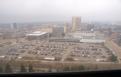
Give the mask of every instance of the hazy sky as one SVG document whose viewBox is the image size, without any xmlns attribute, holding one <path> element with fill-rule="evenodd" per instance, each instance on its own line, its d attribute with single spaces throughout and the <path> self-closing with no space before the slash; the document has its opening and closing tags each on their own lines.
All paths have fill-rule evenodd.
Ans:
<svg viewBox="0 0 121 77">
<path fill-rule="evenodd" d="M 71 17 L 74 16 L 81 16 L 83 21 L 110 21 L 114 22 L 117 21 L 121 21 L 121 0 L 0 0 L 0 22 L 27 22 L 50 21 L 67 21 L 71 20 Z"/>
</svg>

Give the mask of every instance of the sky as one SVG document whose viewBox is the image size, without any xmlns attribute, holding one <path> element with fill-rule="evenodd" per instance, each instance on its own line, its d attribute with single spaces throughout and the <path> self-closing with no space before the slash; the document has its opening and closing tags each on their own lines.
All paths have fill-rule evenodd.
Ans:
<svg viewBox="0 0 121 77">
<path fill-rule="evenodd" d="M 73 15 L 74 16 L 78 16 L 82 18 L 82 21 L 95 21 L 108 22 L 106 21 L 113 22 L 121 22 L 121 0 L 0 0 L 0 23 L 17 22 L 35 22 L 52 21 L 70 21 Z"/>
</svg>

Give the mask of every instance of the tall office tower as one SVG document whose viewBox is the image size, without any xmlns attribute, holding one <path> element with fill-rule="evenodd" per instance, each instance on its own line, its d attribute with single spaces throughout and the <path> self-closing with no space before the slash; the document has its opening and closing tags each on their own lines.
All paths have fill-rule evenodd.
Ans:
<svg viewBox="0 0 121 77">
<path fill-rule="evenodd" d="M 72 32 L 78 31 L 77 30 L 79 27 L 81 23 L 81 17 L 72 17 Z"/>
<path fill-rule="evenodd" d="M 12 23 L 14 24 L 11 24 L 11 29 L 17 29 L 18 28 L 16 23 Z"/>
<path fill-rule="evenodd" d="M 11 23 L 11 29 L 13 33 L 12 37 L 16 38 L 16 37 L 20 36 L 17 34 L 18 28 L 18 27 L 17 23 L 13 23 L 12 25 Z"/>
<path fill-rule="evenodd" d="M 67 23 L 64 23 L 64 33 L 67 33 Z"/>
</svg>

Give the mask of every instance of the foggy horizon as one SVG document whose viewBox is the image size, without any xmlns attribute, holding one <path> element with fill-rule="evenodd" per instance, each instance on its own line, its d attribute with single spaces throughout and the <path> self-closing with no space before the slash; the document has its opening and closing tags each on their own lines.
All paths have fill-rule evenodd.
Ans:
<svg viewBox="0 0 121 77">
<path fill-rule="evenodd" d="M 51 0 L 53 1 L 47 0 L 11 0 L 0 0 L 0 23 L 4 23 L 19 22 L 43 22 L 50 21 L 48 22 L 61 21 L 70 21 L 73 15 L 74 16 L 80 16 L 82 19 L 82 21 L 92 21 L 109 22 L 121 22 L 121 4 L 121 0 L 75 0 Z"/>
</svg>

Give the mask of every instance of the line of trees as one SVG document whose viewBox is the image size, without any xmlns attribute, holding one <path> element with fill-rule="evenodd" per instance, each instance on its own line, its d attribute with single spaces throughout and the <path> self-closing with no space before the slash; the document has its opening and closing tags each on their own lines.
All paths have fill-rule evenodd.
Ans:
<svg viewBox="0 0 121 77">
<path fill-rule="evenodd" d="M 12 69 L 10 65 L 10 64 L 7 63 L 4 68 L 3 65 L 0 65 L 0 73 L 12 73 Z"/>
<path fill-rule="evenodd" d="M 114 62 L 118 62 L 117 55 L 116 57 L 113 53 L 109 58 L 110 61 Z"/>
<path fill-rule="evenodd" d="M 72 66 L 67 66 L 63 68 L 63 71 L 84 71 L 86 68 L 82 65 L 78 66 L 76 66 L 70 67 Z"/>
<path fill-rule="evenodd" d="M 22 63 L 20 67 L 20 72 L 34 72 L 34 70 L 32 64 L 29 64 L 28 66 L 28 70 Z"/>
<path fill-rule="evenodd" d="M 4 65 L 0 65 L 0 73 L 13 73 L 14 71 L 14 70 L 10 64 L 8 63 Z M 28 65 L 28 70 L 26 67 L 26 65 L 25 67 L 22 63 L 20 66 L 20 72 L 23 72 L 21 73 L 26 72 L 34 72 L 33 65 L 31 64 Z M 3 68 L 3 66 L 4 66 L 4 67 Z"/>
<path fill-rule="evenodd" d="M 32 64 L 28 64 L 28 66 L 23 65 L 25 64 L 20 64 L 19 70 L 16 71 L 16 69 L 11 67 L 15 67 L 13 66 L 8 63 L 4 65 L 1 64 L 0 67 L 0 73 L 11 73 L 18 72 L 22 73 L 29 72 L 35 72 L 34 68 L 33 70 L 33 65 Z M 58 68 L 48 67 L 49 70 L 47 71 L 50 72 L 56 71 L 54 72 L 58 71 L 56 72 L 67 71 L 81 71 L 93 69 L 96 70 L 98 69 L 98 67 L 96 64 L 95 67 L 91 68 L 92 67 L 88 68 L 90 67 L 83 65 L 76 66 L 72 66 L 68 65 L 70 66 L 63 66 L 60 68 Z"/>
</svg>

